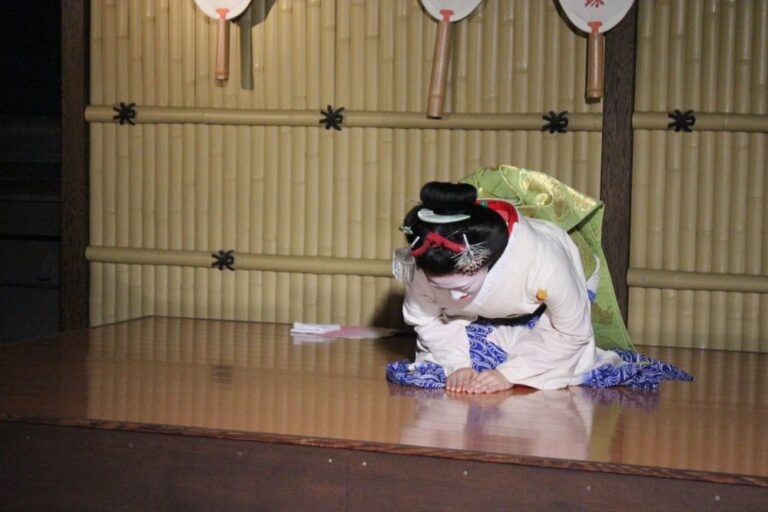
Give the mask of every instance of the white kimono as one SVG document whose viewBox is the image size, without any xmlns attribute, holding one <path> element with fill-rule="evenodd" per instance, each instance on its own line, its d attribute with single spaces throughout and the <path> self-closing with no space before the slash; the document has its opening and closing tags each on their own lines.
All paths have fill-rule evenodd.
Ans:
<svg viewBox="0 0 768 512">
<path fill-rule="evenodd" d="M 460 368 L 471 367 L 468 338 L 465 327 L 479 317 L 498 318 L 533 313 L 543 301 L 548 307 L 533 329 L 523 326 L 495 328 L 489 338 L 508 354 L 508 359 L 496 368 L 509 382 L 541 389 L 556 389 L 580 383 L 583 374 L 605 363 L 621 364 L 618 354 L 596 348 L 591 321 L 591 309 L 586 280 L 578 250 L 566 232 L 550 222 L 520 216 L 513 228 L 505 252 L 489 272 L 477 294 L 469 300 L 453 300 L 449 290 L 432 287 L 423 271 L 417 270 L 412 281 L 407 285 L 403 310 L 405 321 L 414 326 L 418 336 L 416 362 L 430 361 L 442 365 L 447 376 Z"/>
</svg>

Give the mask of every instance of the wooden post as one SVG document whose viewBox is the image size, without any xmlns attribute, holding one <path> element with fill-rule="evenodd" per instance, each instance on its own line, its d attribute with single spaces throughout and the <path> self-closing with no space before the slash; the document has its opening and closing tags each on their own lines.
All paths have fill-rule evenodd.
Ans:
<svg viewBox="0 0 768 512">
<path fill-rule="evenodd" d="M 627 321 L 628 301 L 627 272 L 629 267 L 631 194 L 632 178 L 633 138 L 632 115 L 634 108 L 636 47 L 637 38 L 638 2 L 636 2 L 624 18 L 613 30 L 606 32 L 605 65 L 605 92 L 603 100 L 603 121 L 601 179 L 601 198 L 606 205 L 603 226 L 603 244 L 623 319 Z"/>
<path fill-rule="evenodd" d="M 84 114 L 89 95 L 89 0 L 62 0 L 61 20 L 62 32 L 62 109 L 61 113 L 62 133 L 61 176 L 61 253 L 60 321 L 59 330 L 64 331 L 88 326 L 89 282 L 89 268 L 85 256 L 89 235 L 88 129 Z"/>
</svg>

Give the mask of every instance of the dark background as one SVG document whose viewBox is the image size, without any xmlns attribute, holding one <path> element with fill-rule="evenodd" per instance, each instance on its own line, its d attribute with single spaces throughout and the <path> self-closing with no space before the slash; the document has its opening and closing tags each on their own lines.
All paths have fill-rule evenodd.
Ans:
<svg viewBox="0 0 768 512">
<path fill-rule="evenodd" d="M 2 0 L 2 12 L 0 16 L 0 75 L 2 82 L 0 107 L 0 342 L 58 332 L 59 323 L 59 267 L 61 240 L 60 218 L 61 146 L 61 5 L 59 0 Z"/>
</svg>

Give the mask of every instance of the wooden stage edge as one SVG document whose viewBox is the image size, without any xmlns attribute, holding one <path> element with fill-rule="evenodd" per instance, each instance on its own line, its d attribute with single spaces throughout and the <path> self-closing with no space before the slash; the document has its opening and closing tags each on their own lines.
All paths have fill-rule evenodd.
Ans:
<svg viewBox="0 0 768 512">
<path fill-rule="evenodd" d="M 749 485 L 768 488 L 768 477 L 741 475 L 633 465 L 589 462 L 554 458 L 536 457 L 462 450 L 451 450 L 386 443 L 360 442 L 340 439 L 307 437 L 242 431 L 225 431 L 209 429 L 121 422 L 70 420 L 58 418 L 28 418 L 0 415 L 0 422 L 41 425 L 59 427 L 72 427 L 112 431 L 118 431 L 225 440 L 254 442 L 383 453 L 397 455 L 432 457 L 455 460 L 519 465 L 555 469 L 573 470 L 683 480 L 735 485 Z"/>
</svg>

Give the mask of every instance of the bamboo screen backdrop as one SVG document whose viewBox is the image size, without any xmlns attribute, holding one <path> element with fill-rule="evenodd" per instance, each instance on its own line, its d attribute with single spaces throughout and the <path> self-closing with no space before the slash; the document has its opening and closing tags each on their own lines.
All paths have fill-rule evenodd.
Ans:
<svg viewBox="0 0 768 512">
<path fill-rule="evenodd" d="M 425 181 L 459 179 L 479 167 L 506 163 L 544 171 L 595 197 L 600 191 L 601 105 L 584 102 L 585 39 L 571 32 L 551 1 L 485 0 L 472 16 L 454 25 L 454 41 L 446 110 L 454 115 L 443 121 L 426 120 L 425 111 L 436 25 L 415 0 L 253 1 L 258 22 L 252 30 L 254 88 L 241 88 L 238 27 L 232 26 L 230 80 L 222 85 L 214 80 L 215 24 L 189 0 L 94 0 L 91 4 L 91 103 L 86 112 L 91 134 L 91 237 L 87 256 L 91 262 L 91 323 L 97 325 L 150 314 L 248 320 L 400 325 L 401 288 L 388 276 L 391 250 L 403 242 L 397 227 Z M 766 243 L 762 234 L 765 127 L 753 118 L 766 114 L 765 2 L 691 2 L 642 2 L 639 15 L 638 76 L 635 124 L 646 123 L 636 131 L 630 317 L 630 328 L 637 342 L 705 346 L 768 350 L 758 319 L 767 306 L 758 292 L 658 290 L 650 279 L 660 270 L 754 274 L 761 283 Z M 675 108 L 746 115 L 752 133 L 668 133 L 666 112 Z M 541 115 L 550 111 L 569 113 L 568 133 L 543 133 Z M 320 111 L 329 105 L 345 114 L 341 131 L 323 129 Z M 233 251 L 235 271 L 213 269 L 211 253 Z M 115 122 L 113 106 L 135 103 L 135 124 Z M 727 215 L 741 221 L 740 244 L 734 244 Z M 681 185 L 681 175 L 694 176 L 693 184 Z M 724 64 L 734 77 L 722 77 Z"/>
<path fill-rule="evenodd" d="M 768 351 L 768 211 L 766 201 L 768 106 L 768 3 L 764 1 L 707 2 L 641 2 L 639 13 L 633 179 L 629 314 L 630 332 L 637 342 L 668 345 Z M 675 110 L 694 110 L 697 120 L 690 133 L 645 129 L 646 112 Z"/>
</svg>

